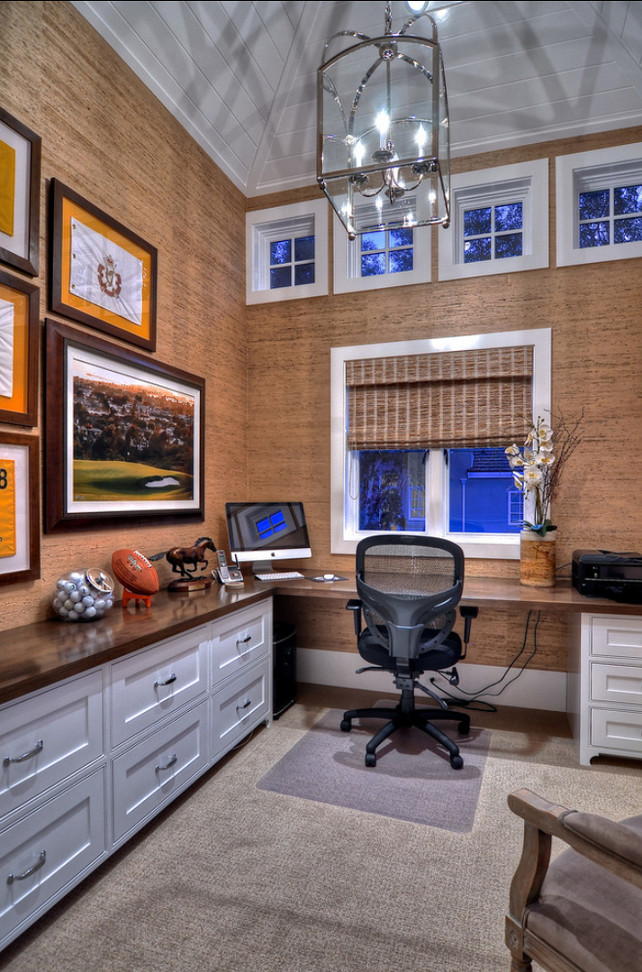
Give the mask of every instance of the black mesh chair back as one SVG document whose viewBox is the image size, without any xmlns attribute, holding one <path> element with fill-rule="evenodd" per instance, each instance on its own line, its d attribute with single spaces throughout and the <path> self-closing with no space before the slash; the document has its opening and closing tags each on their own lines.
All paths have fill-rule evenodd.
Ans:
<svg viewBox="0 0 642 972">
<path fill-rule="evenodd" d="M 356 558 L 356 576 L 359 599 L 350 601 L 347 606 L 354 613 L 358 652 L 369 664 L 363 671 L 383 669 L 392 673 L 401 696 L 396 708 L 384 707 L 348 710 L 343 717 L 340 728 L 347 733 L 351 728 L 353 719 L 384 718 L 387 722 L 366 745 L 366 766 L 376 766 L 376 748 L 398 728 L 415 726 L 439 742 L 447 751 L 453 768 L 461 768 L 463 760 L 455 743 L 431 723 L 446 719 L 456 722 L 462 735 L 468 733 L 470 722 L 468 714 L 452 711 L 436 693 L 419 682 L 419 677 L 426 671 L 446 673 L 451 684 L 457 684 L 458 677 L 455 665 L 462 656 L 462 641 L 454 628 L 464 583 L 464 554 L 459 546 L 445 539 L 387 534 L 365 538 L 358 543 Z M 419 688 L 433 699 L 439 708 L 415 708 L 414 688 Z M 467 617 L 466 632 L 471 624 Z"/>
</svg>

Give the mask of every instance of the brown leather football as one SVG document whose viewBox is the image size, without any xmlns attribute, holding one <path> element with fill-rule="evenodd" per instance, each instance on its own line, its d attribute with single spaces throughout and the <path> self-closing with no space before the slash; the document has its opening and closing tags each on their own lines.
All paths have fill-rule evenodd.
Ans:
<svg viewBox="0 0 642 972">
<path fill-rule="evenodd" d="M 159 591 L 159 579 L 156 569 L 144 555 L 137 550 L 129 549 L 119 549 L 112 554 L 112 570 L 116 578 L 127 590 L 137 594 L 150 595 Z"/>
</svg>

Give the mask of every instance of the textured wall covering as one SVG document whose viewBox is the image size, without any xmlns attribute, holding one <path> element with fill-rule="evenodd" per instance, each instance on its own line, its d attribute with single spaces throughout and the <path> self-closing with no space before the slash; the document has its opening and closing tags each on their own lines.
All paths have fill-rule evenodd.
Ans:
<svg viewBox="0 0 642 972">
<path fill-rule="evenodd" d="M 7 3 L 0 4 L 0 104 L 42 137 L 42 193 L 40 273 L 41 323 L 47 314 L 48 253 L 47 226 L 49 179 L 57 178 L 158 248 L 158 342 L 154 358 L 206 378 L 205 522 L 107 527 L 42 537 L 42 580 L 30 583 L 8 585 L 0 594 L 1 625 L 8 627 L 49 616 L 49 593 L 59 574 L 75 566 L 100 566 L 109 569 L 112 550 L 131 545 L 151 554 L 205 535 L 224 538 L 223 508 L 227 497 L 245 494 L 245 425 L 228 393 L 233 388 L 242 407 L 245 400 L 246 354 L 244 272 L 244 199 L 154 97 L 69 3 Z M 44 419 L 42 396 L 38 433 L 44 446 Z M 43 490 L 47 479 L 60 471 L 43 468 Z M 224 220 L 219 213 L 225 197 L 229 215 Z"/>
</svg>

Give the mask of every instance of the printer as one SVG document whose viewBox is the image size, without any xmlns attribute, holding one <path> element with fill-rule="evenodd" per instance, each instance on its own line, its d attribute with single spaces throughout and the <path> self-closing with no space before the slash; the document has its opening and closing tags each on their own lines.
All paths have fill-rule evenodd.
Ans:
<svg viewBox="0 0 642 972">
<path fill-rule="evenodd" d="M 636 552 L 627 552 L 619 553 L 603 550 L 577 550 L 573 552 L 572 569 L 572 583 L 582 595 L 606 598 L 627 603 L 642 603 L 642 555 Z"/>
</svg>

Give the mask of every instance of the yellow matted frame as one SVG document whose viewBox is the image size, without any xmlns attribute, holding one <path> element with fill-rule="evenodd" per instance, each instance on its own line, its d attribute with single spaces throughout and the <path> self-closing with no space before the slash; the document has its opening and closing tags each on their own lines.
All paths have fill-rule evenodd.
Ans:
<svg viewBox="0 0 642 972">
<path fill-rule="evenodd" d="M 0 382 L 0 422 L 32 427 L 37 424 L 38 390 L 38 334 L 39 288 L 28 282 L 0 270 L 0 332 L 6 328 L 7 332 L 2 342 L 4 349 L 8 345 L 11 351 L 0 363 L 0 367 L 4 381 Z"/>
</svg>

